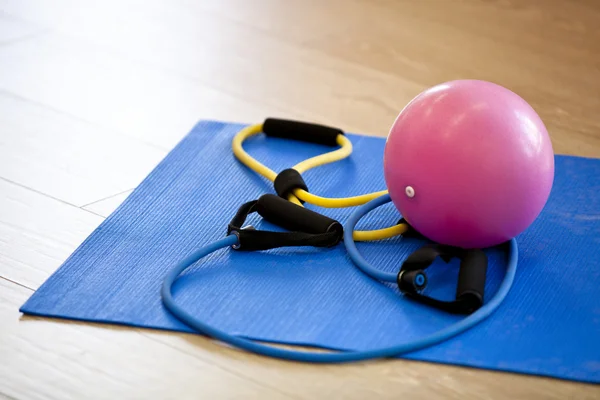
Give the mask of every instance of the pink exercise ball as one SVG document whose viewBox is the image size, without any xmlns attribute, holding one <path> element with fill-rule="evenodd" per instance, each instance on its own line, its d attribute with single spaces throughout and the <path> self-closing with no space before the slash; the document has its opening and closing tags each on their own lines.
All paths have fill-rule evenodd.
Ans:
<svg viewBox="0 0 600 400">
<path fill-rule="evenodd" d="M 415 97 L 398 115 L 387 138 L 384 154 L 384 175 L 391 199 L 408 223 L 423 236 L 437 243 L 464 248 L 484 248 L 494 246 L 516 237 L 530 226 L 540 213 L 548 200 L 554 178 L 554 155 L 550 139 L 542 120 L 527 102 L 510 90 L 491 82 L 472 80 L 457 80 L 434 86 Z"/>
</svg>

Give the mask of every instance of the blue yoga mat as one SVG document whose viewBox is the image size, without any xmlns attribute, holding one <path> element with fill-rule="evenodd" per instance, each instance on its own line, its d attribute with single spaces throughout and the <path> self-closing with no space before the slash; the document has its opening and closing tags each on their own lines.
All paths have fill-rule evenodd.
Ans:
<svg viewBox="0 0 600 400">
<path fill-rule="evenodd" d="M 224 236 L 227 224 L 241 204 L 273 190 L 269 183 L 240 164 L 231 154 L 231 139 L 242 125 L 202 120 L 175 148 L 111 216 L 102 223 L 20 309 L 26 314 L 190 332 L 188 328 L 171 316 L 161 304 L 160 289 L 164 275 L 176 262 L 197 248 Z M 440 345 L 402 356 L 412 359 L 600 383 L 600 160 L 557 155 L 555 184 L 549 201 L 539 219 L 518 238 L 520 256 L 515 285 L 499 310 L 477 327 Z M 462 318 L 440 312 L 403 298 L 393 286 L 382 285 L 356 270 L 341 244 L 332 249 L 290 248 L 250 253 L 226 249 L 213 254 L 186 272 L 174 286 L 175 299 L 193 314 L 229 332 L 265 341 L 309 345 L 334 349 L 368 349 L 403 342 L 440 329 Z M 305 178 L 311 191 L 326 196 L 346 196 L 385 189 L 381 165 L 385 139 L 348 134 L 355 147 L 351 158 L 307 172 Z M 247 140 L 246 150 L 275 170 L 282 170 L 301 160 L 330 150 L 321 146 L 259 136 Z M 397 271 L 404 257 L 424 243 L 414 239 L 398 239 L 358 244 L 365 257 L 383 270 Z M 429 295 L 449 300 L 454 297 L 458 264 L 440 264 L 429 268 Z M 485 297 L 491 298 L 505 272 L 505 254 L 498 250 L 489 250 L 490 264 Z M 358 228 L 384 227 L 397 222 L 400 214 L 389 204 L 363 218 Z M 329 215 L 344 222 L 353 210 L 324 210 Z M 261 229 L 276 229 L 253 215 L 250 222 Z"/>
</svg>

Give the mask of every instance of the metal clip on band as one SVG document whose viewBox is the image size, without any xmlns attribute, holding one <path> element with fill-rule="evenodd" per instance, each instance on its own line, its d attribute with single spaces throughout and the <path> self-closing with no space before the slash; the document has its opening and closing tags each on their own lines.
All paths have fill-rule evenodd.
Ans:
<svg viewBox="0 0 600 400">
<path fill-rule="evenodd" d="M 255 251 L 290 246 L 302 246 L 329 247 L 337 245 L 343 237 L 343 227 L 339 222 L 323 215 L 290 202 L 272 194 L 264 194 L 257 200 L 246 203 L 242 205 L 228 226 L 227 234 L 236 234 L 240 242 L 233 248 L 240 250 Z M 247 216 L 255 211 L 267 221 L 293 232 L 281 232 L 263 231 L 252 228 L 242 228 Z"/>
<path fill-rule="evenodd" d="M 411 254 L 404 262 L 398 274 L 397 281 L 400 291 L 415 300 L 450 313 L 461 314 L 469 314 L 475 311 L 483 305 L 484 292 L 487 267 L 487 255 L 481 250 L 467 250 L 434 244 L 425 246 Z M 430 266 L 439 255 L 446 263 L 455 257 L 461 260 L 458 282 L 455 301 L 441 301 L 421 294 L 427 283 L 427 277 L 424 270 Z"/>
</svg>

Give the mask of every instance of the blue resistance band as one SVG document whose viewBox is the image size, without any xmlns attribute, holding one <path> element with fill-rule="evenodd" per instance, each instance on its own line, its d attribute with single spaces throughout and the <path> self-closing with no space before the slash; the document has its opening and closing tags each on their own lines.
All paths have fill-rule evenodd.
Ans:
<svg viewBox="0 0 600 400">
<path fill-rule="evenodd" d="M 168 310 L 181 321 L 198 332 L 233 346 L 265 356 L 287 360 L 317 363 L 340 363 L 379 358 L 391 357 L 412 352 L 443 342 L 469 329 L 485 319 L 495 311 L 508 294 L 513 283 L 516 271 L 518 255 L 517 244 L 515 238 L 510 241 L 507 270 L 504 278 L 499 288 L 491 300 L 476 311 L 458 322 L 436 332 L 418 339 L 382 348 L 363 351 L 355 351 L 328 353 L 320 353 L 304 351 L 289 350 L 267 345 L 222 331 L 203 322 L 187 312 L 175 302 L 171 290 L 174 283 L 181 273 L 204 257 L 220 249 L 238 245 L 240 241 L 236 235 L 231 234 L 190 254 L 170 271 L 163 282 L 161 293 L 163 303 Z M 344 243 L 353 262 L 366 274 L 380 281 L 396 282 L 396 274 L 382 272 L 376 269 L 361 256 L 352 237 L 352 233 L 357 223 L 365 214 L 382 205 L 390 202 L 389 194 L 373 200 L 357 209 L 350 217 L 344 229 Z"/>
</svg>

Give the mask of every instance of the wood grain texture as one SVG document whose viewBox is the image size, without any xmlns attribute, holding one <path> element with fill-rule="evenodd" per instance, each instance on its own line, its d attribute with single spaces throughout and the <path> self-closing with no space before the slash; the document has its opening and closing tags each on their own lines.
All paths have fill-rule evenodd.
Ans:
<svg viewBox="0 0 600 400">
<path fill-rule="evenodd" d="M 0 276 L 32 289 L 39 287 L 62 263 L 71 253 L 102 221 L 101 217 L 9 182 L 0 178 L 0 228 Z"/>
<path fill-rule="evenodd" d="M 404 0 L 250 1 L 240 0 L 135 0 L 88 2 L 73 0 L 0 0 L 0 397 L 20 399 L 41 398 L 293 398 L 534 399 L 600 399 L 599 387 L 550 379 L 400 360 L 319 366 L 274 361 L 230 349 L 199 336 L 23 317 L 16 311 L 30 294 L 129 193 L 150 168 L 202 118 L 254 123 L 268 116 L 299 118 L 340 126 L 349 131 L 384 136 L 401 108 L 425 87 L 456 78 L 490 79 L 517 92 L 536 109 L 548 127 L 556 153 L 600 157 L 600 52 L 600 2 L 589 0 Z"/>
<path fill-rule="evenodd" d="M 168 149 L 160 149 L 72 118 L 65 115 L 0 92 L 0 123 L 5 134 L 4 139 L 0 144 L 0 176 L 17 183 L 79 207 L 136 187 L 142 180 L 167 153 Z"/>
<path fill-rule="evenodd" d="M 136 139 L 143 143 L 161 148 L 172 148 L 201 118 L 218 119 L 253 120 L 263 117 L 264 108 L 203 85 L 183 76 L 171 74 L 164 70 L 115 56 L 110 52 L 57 33 L 48 33 L 14 45 L 10 44 L 0 47 L 0 89 L 65 114 Z M 236 119 L 233 110 L 241 110 Z"/>
<path fill-rule="evenodd" d="M 69 322 L 59 322 L 29 317 L 21 318 L 17 310 L 32 291 L 0 279 L 0 359 L 1 393 L 16 399 L 114 399 L 118 398 L 137 399 L 162 398 L 168 399 L 217 398 L 233 399 L 250 398 L 290 398 L 277 390 L 249 380 L 183 352 L 175 351 L 170 347 L 147 337 L 139 330 L 113 327 L 106 328 Z"/>
<path fill-rule="evenodd" d="M 97 201 L 87 205 L 81 208 L 89 211 L 106 218 L 121 205 L 124 200 L 130 195 L 133 190 L 129 190 Z"/>
<path fill-rule="evenodd" d="M 15 18 L 10 17 L 0 12 L 0 45 L 31 37 L 44 31 L 44 29 L 36 25 L 25 22 Z"/>
</svg>

